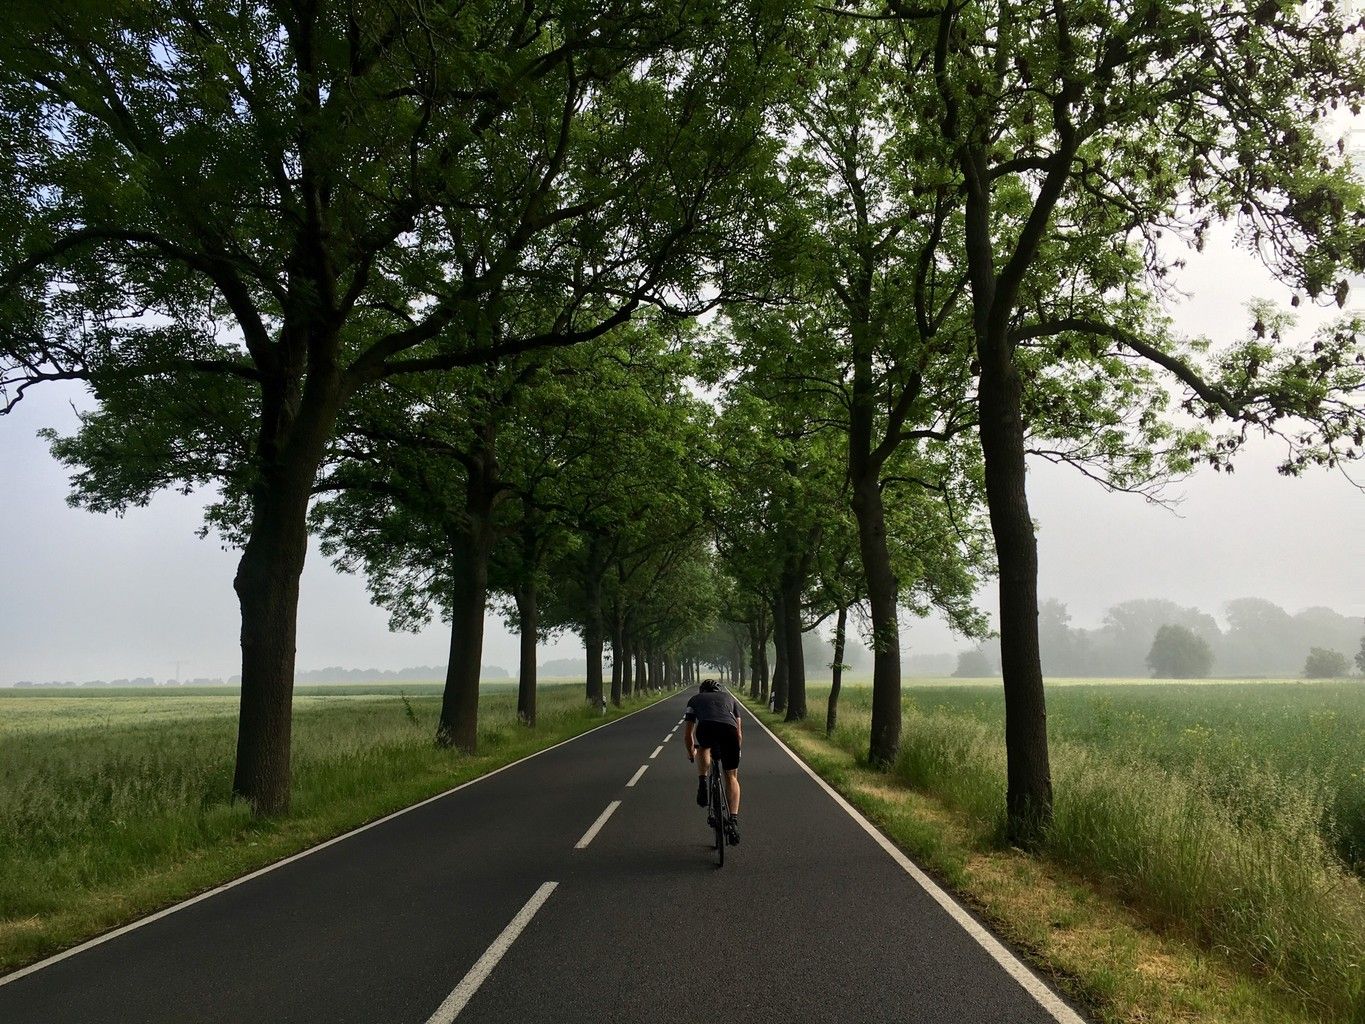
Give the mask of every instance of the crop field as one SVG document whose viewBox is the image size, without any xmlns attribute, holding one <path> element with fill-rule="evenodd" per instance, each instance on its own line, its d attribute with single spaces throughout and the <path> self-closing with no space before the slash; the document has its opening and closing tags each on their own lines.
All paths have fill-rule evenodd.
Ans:
<svg viewBox="0 0 1365 1024">
<path fill-rule="evenodd" d="M 1346 1020 L 1365 1020 L 1365 690 L 1365 683 L 1229 682 L 1217 685 L 1146 682 L 1050 685 L 1047 693 L 1057 817 L 1043 853 L 1118 893 L 1160 926 L 1177 927 Z M 1003 699 L 998 683 L 907 684 L 902 751 L 893 772 L 907 785 L 934 794 L 971 817 L 984 834 L 1000 834 L 1004 783 Z M 865 753 L 869 731 L 871 690 L 857 685 L 844 691 L 834 742 L 852 752 Z M 812 690 L 808 728 L 823 731 L 826 687 Z"/>
<path fill-rule="evenodd" d="M 1143 764 L 1201 779 L 1202 787 L 1224 805 L 1252 817 L 1268 806 L 1315 806 L 1318 832 L 1323 842 L 1335 849 L 1346 863 L 1365 875 L 1365 683 L 1277 683 L 1257 682 L 1104 684 L 1097 685 L 1063 684 L 1049 687 L 1049 729 L 1054 740 L 1091 749 L 1111 760 Z M 910 702 L 923 714 L 961 715 L 989 726 L 1003 726 L 1003 702 L 997 682 L 991 691 L 913 687 Z"/>
<path fill-rule="evenodd" d="M 504 683 L 485 688 L 481 708 L 480 751 L 473 757 L 436 749 L 432 741 L 439 707 L 439 685 L 300 687 L 294 701 L 293 809 L 287 819 L 253 820 L 247 806 L 230 798 L 238 696 L 231 690 L 0 690 L 0 972 L 244 872 L 477 775 L 604 721 L 585 707 L 580 683 L 540 689 L 537 727 L 531 731 L 515 721 L 515 687 Z"/>
</svg>

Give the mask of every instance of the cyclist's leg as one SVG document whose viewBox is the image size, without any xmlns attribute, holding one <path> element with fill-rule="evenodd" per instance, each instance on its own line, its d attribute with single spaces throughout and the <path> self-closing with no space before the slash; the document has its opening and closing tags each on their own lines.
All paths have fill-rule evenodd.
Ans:
<svg viewBox="0 0 1365 1024">
<path fill-rule="evenodd" d="M 732 812 L 738 814 L 740 799 L 740 789 L 738 775 L 741 754 L 738 729 L 731 727 L 723 730 L 719 736 L 715 752 L 716 756 L 720 758 L 722 766 L 726 773 L 727 793 Z"/>
<path fill-rule="evenodd" d="M 705 779 L 709 771 L 715 743 L 714 733 L 711 723 L 699 722 L 694 735 L 694 742 L 697 748 L 696 757 L 696 764 L 700 778 Z"/>
<path fill-rule="evenodd" d="M 697 747 L 695 760 L 698 772 L 698 777 L 696 801 L 699 806 L 706 806 L 708 802 L 707 793 L 707 777 L 711 763 L 711 749 L 706 745 L 703 731 L 699 723 L 695 740 Z"/>
<path fill-rule="evenodd" d="M 725 771 L 727 786 L 727 796 L 731 813 L 735 815 L 739 814 L 741 789 L 738 776 L 738 769 Z"/>
<path fill-rule="evenodd" d="M 726 783 L 729 814 L 725 824 L 726 838 L 731 845 L 740 843 L 739 812 L 740 790 L 737 766 L 732 767 L 731 762 L 727 759 L 720 762 L 725 769 L 724 775 Z"/>
</svg>

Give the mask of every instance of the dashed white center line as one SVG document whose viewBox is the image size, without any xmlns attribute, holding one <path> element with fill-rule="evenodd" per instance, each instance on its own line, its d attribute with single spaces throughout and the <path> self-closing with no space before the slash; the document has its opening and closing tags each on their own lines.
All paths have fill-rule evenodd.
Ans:
<svg viewBox="0 0 1365 1024">
<path fill-rule="evenodd" d="M 620 805 L 620 800 L 612 801 L 582 837 L 575 845 L 575 849 L 582 849 L 587 847 L 609 818 Z"/>
<path fill-rule="evenodd" d="M 652 760 L 661 752 L 663 748 L 662 744 L 655 748 L 653 752 L 649 755 L 649 759 Z"/>
<path fill-rule="evenodd" d="M 626 785 L 629 788 L 634 787 L 650 765 L 646 764 L 641 766 L 631 778 Z"/>
<path fill-rule="evenodd" d="M 552 881 L 543 884 L 521 909 L 428 1020 L 426 1024 L 451 1024 L 463 1009 L 540 908 L 559 884 Z"/>
</svg>

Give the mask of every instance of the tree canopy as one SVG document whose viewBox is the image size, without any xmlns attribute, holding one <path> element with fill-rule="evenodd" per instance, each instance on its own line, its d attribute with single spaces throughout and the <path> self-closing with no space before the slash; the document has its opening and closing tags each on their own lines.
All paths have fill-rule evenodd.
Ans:
<svg viewBox="0 0 1365 1024">
<path fill-rule="evenodd" d="M 1164 306 L 1181 281 L 1181 246 L 1202 247 L 1221 223 L 1302 301 L 1344 305 L 1350 275 L 1365 269 L 1365 184 L 1328 132 L 1334 111 L 1360 112 L 1365 59 L 1336 5 L 1001 0 L 968 4 L 717 2 L 341 3 L 105 5 L 25 0 L 0 45 L 0 402 L 10 410 L 32 386 L 81 381 L 94 400 L 72 437 L 49 436 L 80 505 L 117 513 L 165 488 L 211 489 L 207 527 L 238 548 L 243 681 L 234 790 L 265 814 L 287 809 L 297 587 L 311 530 L 341 567 L 363 573 L 397 629 L 445 618 L 452 644 L 437 743 L 475 750 L 484 616 L 496 608 L 523 634 L 519 715 L 535 726 L 535 640 L 568 629 L 585 643 L 584 699 L 597 703 L 691 679 L 705 662 L 795 720 L 806 716 L 806 633 L 834 628 L 836 665 L 851 621 L 873 648 L 870 764 L 893 764 L 901 741 L 901 615 L 939 612 L 966 637 L 987 633 L 977 588 L 997 575 L 1000 666 L 1005 691 L 1009 835 L 1027 844 L 1049 826 L 1052 802 L 1040 634 L 1082 648 L 1061 607 L 1040 606 L 1026 460 L 1061 462 L 1107 487 L 1149 496 L 1202 464 L 1226 471 L 1251 436 L 1279 438 L 1286 475 L 1359 458 L 1365 445 L 1365 354 L 1360 321 L 1347 316 L 1296 339 L 1290 313 L 1260 302 L 1215 339 L 1183 336 Z M 1138 604 L 1118 607 L 1100 632 L 1128 659 L 1171 674 L 1208 673 L 1200 623 Z M 1230 609 L 1231 632 L 1260 630 L 1263 608 Z"/>
</svg>

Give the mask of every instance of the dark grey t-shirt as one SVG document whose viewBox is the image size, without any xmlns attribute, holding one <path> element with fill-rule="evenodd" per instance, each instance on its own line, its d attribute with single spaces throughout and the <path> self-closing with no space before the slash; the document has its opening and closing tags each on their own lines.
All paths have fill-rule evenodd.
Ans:
<svg viewBox="0 0 1365 1024">
<path fill-rule="evenodd" d="M 740 704 L 730 693 L 723 690 L 707 692 L 698 692 L 688 700 L 683 720 L 695 722 L 715 722 L 737 727 L 740 715 Z"/>
</svg>

